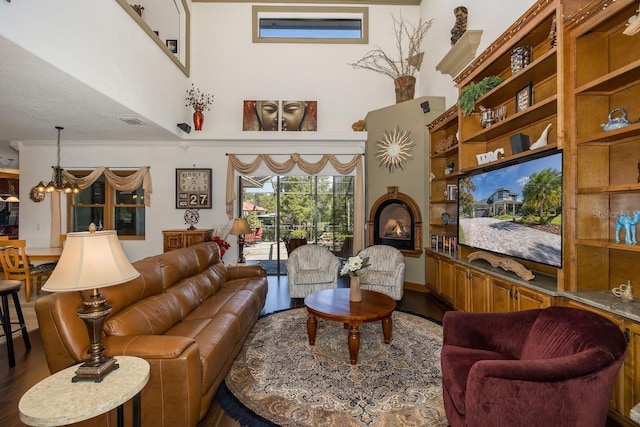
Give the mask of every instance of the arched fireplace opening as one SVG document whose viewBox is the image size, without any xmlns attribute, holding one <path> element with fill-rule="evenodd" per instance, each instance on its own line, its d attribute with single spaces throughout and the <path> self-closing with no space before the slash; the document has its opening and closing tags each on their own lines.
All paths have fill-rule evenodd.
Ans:
<svg viewBox="0 0 640 427">
<path fill-rule="evenodd" d="M 368 223 L 369 239 L 369 245 L 383 244 L 395 247 L 400 250 L 405 256 L 420 257 L 422 252 L 422 221 L 420 209 L 411 197 L 398 191 L 398 187 L 387 187 L 387 193 L 376 200 L 371 209 Z"/>
</svg>

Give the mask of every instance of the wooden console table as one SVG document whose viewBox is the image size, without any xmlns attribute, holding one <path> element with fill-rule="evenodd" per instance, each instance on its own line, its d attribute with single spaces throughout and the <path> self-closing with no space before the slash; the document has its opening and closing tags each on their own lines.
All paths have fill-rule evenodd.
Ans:
<svg viewBox="0 0 640 427">
<path fill-rule="evenodd" d="M 163 230 L 163 251 L 165 252 L 190 246 L 195 244 L 212 240 L 213 234 L 213 229 L 207 229 L 185 230 L 176 229 L 174 230 Z"/>
</svg>

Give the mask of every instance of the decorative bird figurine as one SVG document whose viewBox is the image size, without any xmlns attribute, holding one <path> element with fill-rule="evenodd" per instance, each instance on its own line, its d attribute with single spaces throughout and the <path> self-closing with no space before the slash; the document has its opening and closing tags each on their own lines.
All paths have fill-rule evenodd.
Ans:
<svg viewBox="0 0 640 427">
<path fill-rule="evenodd" d="M 542 133 L 538 140 L 529 147 L 530 150 L 532 150 L 543 147 L 547 145 L 547 140 L 549 131 L 552 126 L 552 123 L 549 123 Z"/>
</svg>

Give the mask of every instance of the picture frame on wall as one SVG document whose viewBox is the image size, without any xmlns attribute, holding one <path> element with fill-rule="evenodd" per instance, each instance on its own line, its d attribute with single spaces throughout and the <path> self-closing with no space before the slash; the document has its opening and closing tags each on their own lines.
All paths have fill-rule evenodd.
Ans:
<svg viewBox="0 0 640 427">
<path fill-rule="evenodd" d="M 531 81 L 529 83 L 517 91 L 515 97 L 515 109 L 516 113 L 520 111 L 524 111 L 529 107 L 533 105 L 533 87 Z"/>
<path fill-rule="evenodd" d="M 167 39 L 166 41 L 166 45 L 171 52 L 175 54 L 179 53 L 178 52 L 178 41 L 175 39 Z"/>
</svg>

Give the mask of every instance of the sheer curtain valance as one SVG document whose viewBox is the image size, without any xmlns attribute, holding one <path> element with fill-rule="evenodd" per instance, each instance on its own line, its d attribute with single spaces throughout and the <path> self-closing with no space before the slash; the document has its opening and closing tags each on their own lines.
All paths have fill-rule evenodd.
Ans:
<svg viewBox="0 0 640 427">
<path fill-rule="evenodd" d="M 62 172 L 64 180 L 69 183 L 77 185 L 81 190 L 87 188 L 93 184 L 100 176 L 104 175 L 107 182 L 113 187 L 121 191 L 133 191 L 142 186 L 144 193 L 144 200 L 145 206 L 151 206 L 151 202 L 150 198 L 152 191 L 152 186 L 150 170 L 150 166 L 145 166 L 126 176 L 121 176 L 117 175 L 108 168 L 102 166 L 97 168 L 86 176 L 77 177 L 66 170 Z M 59 192 L 53 192 L 51 199 L 51 226 L 50 247 L 61 247 L 60 237 L 61 231 L 61 201 Z"/>
<path fill-rule="evenodd" d="M 334 154 L 325 154 L 316 162 L 305 161 L 300 154 L 294 153 L 289 156 L 289 159 L 281 163 L 276 161 L 269 154 L 259 154 L 253 161 L 246 163 L 239 160 L 236 154 L 228 154 L 228 161 L 226 196 L 226 212 L 229 219 L 233 219 L 233 204 L 237 197 L 235 190 L 235 174 L 236 170 L 240 175 L 248 175 L 254 172 L 264 163 L 274 174 L 283 175 L 288 173 L 296 166 L 302 171 L 310 175 L 316 175 L 323 171 L 327 164 L 331 164 L 340 175 L 350 175 L 355 169 L 354 210 L 354 254 L 364 248 L 364 202 L 363 197 L 364 193 L 363 182 L 363 156 L 359 154 L 354 155 L 351 161 L 344 163 L 340 162 Z"/>
</svg>

